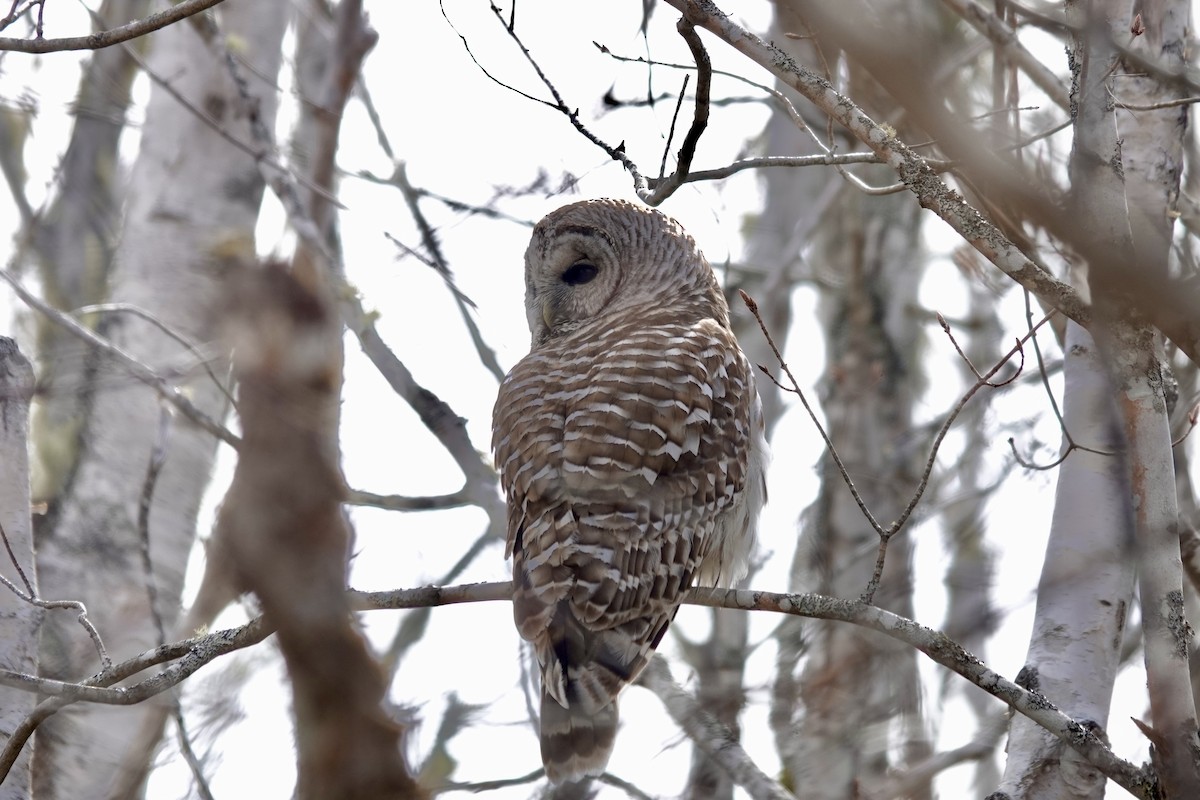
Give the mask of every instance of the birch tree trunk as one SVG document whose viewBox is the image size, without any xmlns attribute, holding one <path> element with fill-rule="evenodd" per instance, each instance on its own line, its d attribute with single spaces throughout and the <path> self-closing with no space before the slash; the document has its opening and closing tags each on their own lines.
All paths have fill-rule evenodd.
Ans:
<svg viewBox="0 0 1200 800">
<path fill-rule="evenodd" d="M 106 300 L 126 185 L 119 164 L 118 147 L 131 99 L 129 90 L 138 71 L 136 62 L 121 46 L 95 51 L 86 62 L 75 104 L 75 119 L 70 141 L 59 168 L 57 193 L 44 214 L 27 218 L 34 232 L 31 238 L 44 298 L 64 312 Z M 79 340 L 43 316 L 35 314 L 31 318 L 36 332 L 40 390 L 33 417 L 34 455 L 34 498 L 51 502 L 64 487 L 79 459 L 80 435 L 92 394 L 87 349 Z M 96 15 L 103 21 L 141 18 L 151 4 L 146 0 L 105 0 Z M 91 314 L 81 321 L 93 326 L 102 318 Z M 133 42 L 132 48 L 144 48 L 144 42 Z"/>
<path fill-rule="evenodd" d="M 28 448 L 30 402 L 34 387 L 33 369 L 10 338 L 0 337 L 0 529 L 9 555 L 0 566 L 0 574 L 14 587 L 31 595 L 37 592 L 31 524 L 30 482 Z M 38 673 L 38 631 L 45 613 L 15 593 L 8 585 L 0 588 L 0 663 L 7 669 L 33 675 Z M 34 694 L 4 687 L 0 692 L 0 733 L 6 741 L 34 707 L 37 699 Z M 0 800 L 23 800 L 31 796 L 31 754 L 26 748 L 0 786 Z"/>
<path fill-rule="evenodd" d="M 1120 658 L 1122 634 L 1133 589 L 1133 518 L 1122 432 L 1107 367 L 1090 334 L 1073 322 L 1067 324 L 1064 375 L 1064 423 L 1071 438 L 1063 441 L 1064 450 L 1072 441 L 1089 449 L 1072 449 L 1060 467 L 1051 531 L 1037 594 L 1037 606 L 1028 655 L 1017 681 L 1025 688 L 1041 692 L 1063 711 L 1103 735 Z M 1106 778 L 1071 748 L 1022 715 L 1013 718 L 1002 790 L 1011 800 L 1103 798 Z"/>
<path fill-rule="evenodd" d="M 94 394 L 81 435 L 81 454 L 62 493 L 38 528 L 39 572 L 46 595 L 84 600 L 113 655 L 129 655 L 155 645 L 176 616 L 184 569 L 195 537 L 196 517 L 217 448 L 213 437 L 187 422 L 171 419 L 150 388 L 134 383 L 110 363 L 97 362 L 96 373 L 121 379 L 99 382 L 108 389 Z M 223 272 L 254 257 L 254 227 L 264 187 L 253 158 L 223 137 L 223 132 L 246 144 L 253 142 L 245 108 L 230 77 L 220 42 L 206 42 L 192 24 L 176 24 L 152 36 L 148 69 L 188 102 L 186 106 L 156 83 L 147 108 L 140 151 L 133 171 L 122 236 L 116 255 L 109 299 L 137 305 L 201 346 L 212 341 L 220 310 L 216 304 Z M 129 797 L 143 777 L 118 774 L 116 769 L 147 710 L 77 705 L 61 713 L 40 729 L 34 768 L 35 789 L 43 798 Z M 262 123 L 271 127 L 276 105 L 276 76 L 288 3 L 274 1 L 222 5 L 220 22 L 240 43 L 238 55 Z M 225 398 L 204 372 L 192 369 L 192 356 L 166 334 L 137 317 L 118 317 L 103 324 L 103 333 L 119 346 L 162 372 L 183 370 L 181 388 L 209 417 L 222 417 Z M 97 670 L 96 649 L 68 623 L 50 618 L 42 631 L 43 672 L 50 677 L 77 680 Z M 156 448 L 166 455 L 156 483 L 144 490 Z M 139 530 L 138 506 L 146 494 L 151 502 L 146 530 Z M 143 536 L 148 539 L 151 575 L 142 570 Z"/>
<path fill-rule="evenodd" d="M 1123 426 L 1135 528 L 1135 546 L 1151 719 L 1145 730 L 1155 746 L 1155 761 L 1166 797 L 1200 797 L 1200 745 L 1188 666 L 1191 631 L 1184 620 L 1177 500 L 1161 360 L 1161 339 L 1135 304 L 1143 286 L 1165 281 L 1182 165 L 1182 137 L 1186 127 L 1186 107 L 1169 107 L 1132 114 L 1119 113 L 1116 103 L 1144 106 L 1179 96 L 1179 89 L 1146 75 L 1141 67 L 1127 63 L 1114 44 L 1135 40 L 1135 51 L 1172 70 L 1183 69 L 1190 5 L 1186 0 L 1166 0 L 1138 5 L 1142 30 L 1133 38 L 1135 5 L 1127 0 L 1092 3 L 1067 2 L 1068 14 L 1079 30 L 1074 43 L 1072 102 L 1077 109 L 1071 168 L 1072 192 L 1080 228 L 1089 240 L 1102 244 L 1108 257 L 1089 260 L 1089 284 L 1097 313 L 1093 333 L 1111 367 Z"/>
<path fill-rule="evenodd" d="M 913 404 L 924 382 L 919 363 L 920 321 L 913 313 L 925 260 L 919 232 L 920 208 L 904 195 L 869 196 L 844 180 L 834 205 L 819 228 L 808 256 L 823 286 L 819 315 L 826 332 L 826 368 L 821 397 L 828 432 L 868 508 L 885 524 L 899 514 L 917 483 L 920 446 L 912 433 Z M 772 723 L 789 785 L 806 798 L 845 800 L 880 788 L 895 769 L 918 762 L 931 752 L 920 705 L 920 690 L 914 653 L 881 637 L 846 626 L 816 621 L 805 623 L 802 669 L 783 659 L 800 654 L 800 644 L 782 642 Z M 820 495 L 802 521 L 803 533 L 793 561 L 789 589 L 857 598 L 871 579 L 878 538 L 847 489 L 830 456 L 822 458 Z M 912 615 L 911 537 L 906 533 L 892 539 L 876 604 L 900 614 Z M 893 34 L 908 43 L 929 42 L 934 29 L 925 10 L 901 3 L 884 3 L 872 10 L 891 21 Z M 877 119 L 892 118 L 898 107 L 852 58 L 845 65 L 852 95 Z M 792 2 L 794 35 L 808 35 L 809 4 Z M 854 172 L 867 186 L 888 183 L 889 171 L 865 167 Z M 837 71 L 837 51 L 821 40 L 821 72 Z M 925 780 L 906 795 L 913 798 L 930 797 L 931 788 Z M 794 706 L 785 709 L 781 700 L 790 695 Z"/>
</svg>

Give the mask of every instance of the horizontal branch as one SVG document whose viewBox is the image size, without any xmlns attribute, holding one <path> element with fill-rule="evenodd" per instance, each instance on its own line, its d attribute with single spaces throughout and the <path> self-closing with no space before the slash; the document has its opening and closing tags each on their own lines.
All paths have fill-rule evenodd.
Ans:
<svg viewBox="0 0 1200 800">
<path fill-rule="evenodd" d="M 1041 694 L 1024 689 L 999 675 L 945 634 L 869 604 L 815 594 L 788 594 L 746 590 L 696 588 L 689 591 L 684 603 L 708 607 L 763 611 L 845 622 L 869 628 L 914 647 L 938 663 L 961 676 L 1050 731 L 1136 797 L 1152 799 L 1154 780 L 1132 764 L 1117 757 L 1090 729 L 1067 716 Z M 153 649 L 78 684 L 50 680 L 0 669 L 0 685 L 52 695 L 47 701 L 87 701 L 119 705 L 135 704 L 174 686 L 217 657 L 262 641 L 274 628 L 259 617 L 242 626 Z M 371 592 L 350 591 L 351 605 L 358 610 L 412 609 L 464 603 L 511 600 L 512 584 L 506 581 Z M 106 687 L 151 666 L 180 658 L 179 662 L 134 685 L 114 689 Z"/>
<path fill-rule="evenodd" d="M 947 635 L 872 605 L 815 594 L 785 594 L 760 591 L 698 588 L 690 590 L 684 603 L 709 607 L 766 611 L 845 622 L 872 629 L 910 645 L 941 665 L 963 677 L 1045 728 L 1080 753 L 1109 777 L 1137 797 L 1149 799 L 1152 795 L 1146 778 L 1136 766 L 1117 757 L 1091 730 L 1060 711 L 1044 696 L 1024 689 L 993 671 Z M 508 581 L 352 594 L 359 609 L 395 609 L 511 599 L 511 586 Z"/>
<path fill-rule="evenodd" d="M 474 504 L 471 495 L 465 488 L 456 492 L 442 495 L 420 496 L 382 495 L 361 490 L 349 490 L 345 499 L 346 503 L 350 505 L 376 508 L 399 511 L 419 511 L 457 508 Z"/>
<path fill-rule="evenodd" d="M 807 617 L 846 622 L 871 629 L 916 648 L 934 661 L 961 676 L 1043 727 L 1085 757 L 1111 779 L 1135 796 L 1148 800 L 1155 795 L 1144 774 L 1134 765 L 1117 757 L 1090 729 L 1063 713 L 1043 695 L 1028 691 L 993 671 L 948 635 L 872 605 L 814 594 L 784 594 L 745 590 L 718 589 L 692 589 L 686 602 L 711 607 L 769 611 Z"/>
<path fill-rule="evenodd" d="M 166 27 L 219 4 L 222 0 L 185 0 L 164 10 L 117 28 L 96 32 L 85 36 L 49 39 L 40 38 L 30 39 L 0 37 L 0 51 L 12 51 L 37 54 L 62 51 L 102 49 L 131 40 Z"/>
</svg>

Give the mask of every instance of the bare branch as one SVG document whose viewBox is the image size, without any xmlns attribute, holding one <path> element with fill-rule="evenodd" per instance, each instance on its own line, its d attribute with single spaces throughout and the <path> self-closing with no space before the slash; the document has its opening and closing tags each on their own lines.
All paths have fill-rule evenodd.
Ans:
<svg viewBox="0 0 1200 800">
<path fill-rule="evenodd" d="M 1026 690 L 995 673 L 945 635 L 917 623 L 868 604 L 813 594 L 782 594 L 758 591 L 697 588 L 690 591 L 684 603 L 711 607 L 765 611 L 846 622 L 875 630 L 912 646 L 1054 733 L 1136 797 L 1152 800 L 1151 777 L 1133 765 L 1116 757 L 1087 727 L 1067 717 L 1043 696 Z M 38 706 L 43 719 L 70 702 L 87 701 L 130 706 L 174 686 L 215 658 L 260 642 L 274 631 L 260 616 L 242 626 L 155 648 L 117 665 L 77 685 L 0 670 L 0 684 L 53 695 Z M 510 581 L 370 592 L 349 591 L 352 606 L 360 610 L 415 608 L 474 602 L 509 601 L 513 595 Z M 177 659 L 178 663 L 139 683 L 116 689 L 104 688 L 157 664 Z M 0 781 L 3 768 L 19 735 L 15 733 L 0 756 Z M 29 730 L 15 747 L 18 751 L 37 723 L 33 721 Z"/>
<path fill-rule="evenodd" d="M 421 511 L 457 508 L 473 504 L 470 495 L 465 488 L 451 494 L 417 497 L 394 495 L 381 495 L 359 490 L 348 490 L 345 502 L 350 505 L 370 507 L 399 511 Z"/>
<path fill-rule="evenodd" d="M 131 375 L 157 392 L 162 399 L 177 409 L 187 418 L 222 441 L 236 449 L 240 443 L 239 438 L 226 428 L 196 407 L 179 388 L 171 384 L 153 369 L 108 340 L 100 336 L 68 315 L 59 311 L 26 289 L 8 269 L 0 269 L 0 278 L 7 282 L 22 301 L 47 317 L 68 332 L 111 357 L 126 368 Z"/>
<path fill-rule="evenodd" d="M 981 375 L 977 372 L 978 380 L 963 396 L 947 416 L 934 438 L 921 476 L 910 500 L 898 517 L 886 529 L 881 525 L 867 506 L 844 465 L 832 442 L 783 357 L 758 309 L 757 303 L 744 291 L 740 291 L 742 299 L 755 318 L 780 366 L 791 385 L 784 386 L 763 365 L 758 366 L 780 389 L 797 395 L 822 438 L 831 457 L 860 510 L 880 538 L 874 572 L 860 599 L 864 603 L 871 602 L 881 580 L 889 540 L 906 524 L 926 491 L 941 444 L 955 421 L 971 398 L 984 386 L 999 388 L 1014 380 L 1024 366 L 1023 345 L 1055 314 L 1053 310 L 1027 332 L 988 372 Z M 1012 357 L 1021 353 L 1021 366 L 1011 378 L 997 384 L 991 383 L 991 379 Z M 948 331 L 948 327 L 939 314 L 939 322 Z M 963 355 L 955 341 L 956 350 Z"/>
<path fill-rule="evenodd" d="M 150 323 L 183 346 L 196 357 L 198 365 L 202 367 L 213 383 L 229 403 L 232 408 L 236 409 L 236 401 L 226 384 L 213 371 L 210 364 L 212 358 L 201 351 L 200 347 L 184 334 L 176 330 L 159 318 L 145 309 L 129 303 L 113 302 L 93 304 L 80 307 L 71 312 L 73 316 L 80 316 L 104 313 L 127 313 L 138 317 Z"/>
<path fill-rule="evenodd" d="M 564 101 L 557 89 L 545 74 L 536 60 L 512 27 L 504 22 L 499 7 L 490 2 L 490 7 L 496 18 L 516 44 L 525 58 L 554 99 L 554 102 L 543 100 L 516 89 L 496 79 L 481 66 L 472 53 L 471 56 L 489 78 L 506 88 L 560 112 L 565 115 L 576 130 L 596 146 L 603 150 L 613 159 L 621 163 L 634 179 L 639 195 L 648 189 L 648 183 L 635 164 L 624 152 L 624 143 L 614 147 L 606 143 L 588 129 L 579 118 L 578 109 L 571 109 Z M 470 54 L 470 49 L 465 38 L 455 30 Z"/>
<path fill-rule="evenodd" d="M 794 800 L 793 796 L 776 781 L 767 776 L 753 761 L 738 742 L 735 735 L 700 706 L 698 702 L 675 681 L 665 660 L 661 655 L 655 654 L 638 680 L 661 700 L 674 721 L 681 727 L 697 747 L 716 762 L 739 785 L 755 800 Z"/>
<path fill-rule="evenodd" d="M 0 582 L 23 601 L 40 608 L 49 610 L 60 609 L 70 609 L 78 612 L 77 620 L 91 638 L 105 669 L 111 667 L 112 662 L 98 630 L 89 618 L 85 604 L 76 600 L 45 600 L 37 596 L 35 590 L 16 556 L 3 525 L 0 525 L 0 535 L 7 553 L 27 589 L 23 591 L 2 574 L 0 574 Z"/>
<path fill-rule="evenodd" d="M 494 351 L 485 341 L 472 314 L 474 304 L 457 286 L 448 262 L 443 253 L 434 230 L 419 206 L 420 195 L 409 182 L 405 163 L 401 162 L 396 168 L 393 179 L 396 186 L 400 191 L 420 233 L 425 248 L 433 262 L 432 266 L 439 274 L 450 291 L 481 362 L 498 382 L 503 380 L 505 372 L 500 366 Z"/>
<path fill-rule="evenodd" d="M 922 205 L 934 211 L 990 261 L 1019 283 L 1026 286 L 1048 304 L 1086 327 L 1091 317 L 1091 309 L 1071 285 L 1057 279 L 1032 261 L 992 223 L 984 218 L 946 185 L 926 162 L 891 132 L 879 126 L 851 100 L 835 90 L 829 82 L 800 65 L 781 50 L 740 27 L 713 5 L 692 0 L 667 0 L 696 24 L 707 29 L 802 94 L 832 118 L 843 125 L 897 172 L 904 184 L 917 195 Z"/>
<path fill-rule="evenodd" d="M 0 38 L 0 51 L 15 51 L 35 54 L 62 51 L 103 49 L 151 33 L 218 5 L 222 0 L 185 0 L 142 19 L 131 22 L 123 26 L 78 37 L 47 39 L 41 38 L 40 28 L 36 39 Z"/>
<path fill-rule="evenodd" d="M 160 404 L 159 426 L 146 471 L 138 505 L 137 525 L 140 539 L 140 551 L 150 613 L 156 631 L 158 644 L 166 644 L 166 630 L 158 599 L 158 584 L 154 573 L 151 546 L 150 516 L 154 494 L 162 468 L 166 460 L 172 417 L 168 406 Z"/>
<path fill-rule="evenodd" d="M 193 777 L 197 791 L 200 796 L 201 800 L 216 800 L 209 786 L 207 777 L 204 773 L 202 760 L 195 753 L 178 698 L 177 694 L 173 699 L 173 714 L 176 725 L 180 751 Z"/>
<path fill-rule="evenodd" d="M 964 19 L 995 44 L 997 50 L 1014 63 L 1061 108 L 1069 110 L 1069 102 L 1063 79 L 1056 75 L 1021 44 L 1014 30 L 996 15 L 973 0 L 942 0 L 944 4 Z"/>
<path fill-rule="evenodd" d="M 655 185 L 652 191 L 638 193 L 648 205 L 657 206 L 670 196 L 686 180 L 699 140 L 708 124 L 712 75 L 711 61 L 692 23 L 682 16 L 677 25 L 677 30 L 688 45 L 696 65 L 697 77 L 693 120 L 679 151 L 676 169 L 669 177 Z"/>
</svg>

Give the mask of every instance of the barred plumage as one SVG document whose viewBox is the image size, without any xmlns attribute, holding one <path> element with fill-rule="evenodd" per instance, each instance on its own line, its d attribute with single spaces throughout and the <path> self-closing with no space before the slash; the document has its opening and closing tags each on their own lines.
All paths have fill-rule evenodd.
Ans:
<svg viewBox="0 0 1200 800">
<path fill-rule="evenodd" d="M 658 212 L 618 200 L 577 202 L 554 212 L 538 223 L 526 254 L 526 308 L 534 345 L 502 383 L 494 412 L 493 447 L 508 505 L 507 555 L 513 556 L 515 620 L 520 634 L 533 644 L 542 669 L 541 746 L 547 776 L 556 783 L 602 773 L 616 735 L 618 691 L 637 676 L 664 634 L 688 587 L 732 582 L 742 575 L 753 546 L 758 510 L 765 498 L 763 425 L 752 372 L 729 327 L 728 308 L 712 270 L 692 240 L 675 221 Z"/>
</svg>

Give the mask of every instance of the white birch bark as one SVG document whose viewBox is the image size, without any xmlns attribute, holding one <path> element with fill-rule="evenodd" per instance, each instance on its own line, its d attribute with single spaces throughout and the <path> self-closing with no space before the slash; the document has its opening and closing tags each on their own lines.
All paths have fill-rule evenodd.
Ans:
<svg viewBox="0 0 1200 800">
<path fill-rule="evenodd" d="M 34 386 L 33 369 L 10 338 L 0 337 L 0 524 L 7 542 L 20 567 L 20 572 L 7 555 L 0 557 L 0 575 L 23 591 L 28 591 L 21 573 L 37 588 L 33 554 L 28 446 L 30 401 Z M 44 613 L 6 586 L 0 586 L 0 662 L 7 669 L 33 675 L 38 672 L 38 632 Z M 34 707 L 37 699 L 33 693 L 0 687 L 0 737 L 7 739 Z M 0 800 L 24 800 L 31 796 L 31 753 L 23 752 L 0 787 Z"/>
<path fill-rule="evenodd" d="M 121 46 L 94 51 L 87 60 L 76 99 L 71 138 L 59 168 L 57 193 L 43 215 L 28 219 L 44 299 L 65 312 L 105 300 L 123 202 L 126 175 L 118 168 L 118 148 L 131 100 L 130 89 L 138 70 L 135 62 Z M 80 432 L 90 400 L 87 347 L 49 319 L 29 311 L 36 331 L 39 395 L 33 414 L 33 495 L 39 501 L 52 501 L 64 486 L 79 457 Z M 141 18 L 150 6 L 149 0 L 106 0 L 97 11 L 100 20 L 115 21 Z M 102 317 L 91 314 L 81 320 L 93 327 Z"/>
<path fill-rule="evenodd" d="M 1106 365 L 1090 334 L 1075 323 L 1068 322 L 1064 369 L 1064 424 L 1076 443 L 1100 452 L 1073 450 L 1060 467 L 1048 546 L 1038 588 L 1035 618 L 1028 654 L 1017 682 L 1026 688 L 1041 692 L 1069 716 L 1100 731 L 1106 729 L 1113 686 L 1119 665 L 1122 635 L 1133 587 L 1133 521 L 1121 426 Z M 1012 800 L 1103 798 L 1105 777 L 1058 739 L 1026 717 L 1017 714 L 1012 721 L 1005 772 L 1000 788 Z"/>
<path fill-rule="evenodd" d="M 1073 102 L 1077 110 L 1071 169 L 1073 198 L 1081 232 L 1104 248 L 1089 260 L 1089 283 L 1097 310 L 1093 333 L 1109 363 L 1124 430 L 1136 543 L 1135 548 L 1151 718 L 1145 731 L 1154 744 L 1155 767 L 1167 797 L 1200 797 L 1200 742 L 1187 659 L 1192 633 L 1183 616 L 1182 570 L 1178 533 L 1178 510 L 1160 356 L 1162 339 L 1143 320 L 1144 309 L 1134 307 L 1144 287 L 1165 281 L 1182 161 L 1182 136 L 1187 119 L 1177 106 L 1125 115 L 1114 104 L 1147 105 L 1178 96 L 1178 88 L 1156 80 L 1126 78 L 1144 71 L 1116 50 L 1114 44 L 1141 38 L 1136 47 L 1169 69 L 1183 69 L 1190 5 L 1186 0 L 1163 0 L 1138 5 L 1143 31 L 1131 38 L 1135 8 L 1130 0 L 1109 0 L 1086 5 L 1073 0 L 1066 6 L 1079 31 L 1075 38 Z"/>
<path fill-rule="evenodd" d="M 146 111 L 140 153 L 133 171 L 122 238 L 117 253 L 110 300 L 139 305 L 197 343 L 211 343 L 221 310 L 216 304 L 224 270 L 254 258 L 254 227 L 264 186 L 252 158 L 212 129 L 210 119 L 242 143 L 254 142 L 220 47 L 205 43 L 191 23 L 174 25 L 152 37 L 148 68 L 187 100 L 191 109 L 156 84 Z M 150 607 L 150 583 L 142 568 L 138 507 L 152 452 L 161 442 L 162 407 L 152 391 L 115 370 L 113 364 L 99 364 L 102 390 L 95 394 L 84 434 L 85 447 L 59 502 L 50 510 L 39 545 L 39 571 L 47 595 L 84 600 L 115 658 L 155 645 L 159 637 Z M 43 798 L 133 797 L 142 776 L 115 774 L 146 710 L 79 706 L 50 720 L 39 734 L 34 786 Z M 196 516 L 216 451 L 214 438 L 180 419 L 166 427 L 166 461 L 155 487 L 148 528 L 158 611 L 168 629 L 176 615 L 184 568 L 195 537 Z M 276 1 L 222 5 L 220 23 L 233 37 L 261 120 L 271 126 L 277 101 L 274 85 L 288 3 Z M 175 342 L 138 318 L 119 318 L 104 326 L 103 332 L 127 351 L 160 370 L 189 364 L 192 358 Z M 50 619 L 43 632 L 43 667 L 48 675 L 76 680 L 97 670 L 96 652 L 71 625 Z M 184 381 L 182 388 L 211 417 L 225 412 L 222 396 L 202 371 Z"/>
</svg>

